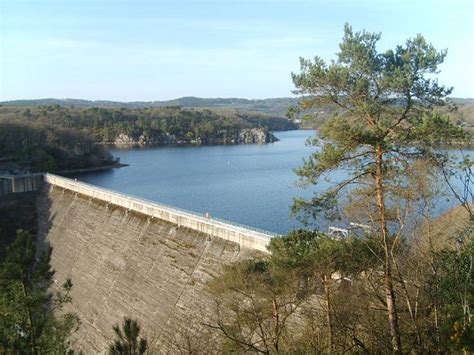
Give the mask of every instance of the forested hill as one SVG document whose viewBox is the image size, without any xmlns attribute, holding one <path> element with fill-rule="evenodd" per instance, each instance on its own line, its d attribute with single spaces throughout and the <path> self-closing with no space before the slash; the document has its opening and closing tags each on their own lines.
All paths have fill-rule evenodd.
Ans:
<svg viewBox="0 0 474 355">
<path fill-rule="evenodd" d="M 137 139 L 141 135 L 150 137 L 160 135 L 174 136 L 179 140 L 195 140 L 200 139 L 205 143 L 222 134 L 231 134 L 246 129 L 260 128 L 266 131 L 277 131 L 297 129 L 296 125 L 290 120 L 284 117 L 253 112 L 242 111 L 233 109 L 213 109 L 183 108 L 177 105 L 158 108 L 142 108 L 138 109 L 118 108 L 86 108 L 61 106 L 57 105 L 21 106 L 0 106 L 0 122 L 18 122 L 31 124 L 48 125 L 82 131 L 99 142 L 113 142 L 121 133 Z"/>
<path fill-rule="evenodd" d="M 101 100 L 63 99 L 57 99 L 51 98 L 32 100 L 17 100 L 0 102 L 0 105 L 9 106 L 20 106 L 59 105 L 65 107 L 92 108 L 92 107 L 103 108 L 127 108 L 131 109 L 144 108 L 155 108 L 171 106 L 180 106 L 184 108 L 223 108 L 236 109 L 255 112 L 260 112 L 275 115 L 285 116 L 289 106 L 297 105 L 297 98 L 280 98 L 258 99 L 253 100 L 238 98 L 208 98 L 186 97 L 164 101 L 144 101 L 124 102 Z"/>
<path fill-rule="evenodd" d="M 53 106 L 58 105 L 62 107 L 75 108 L 108 108 L 112 109 L 125 108 L 129 109 L 162 108 L 173 106 L 179 106 L 183 108 L 207 108 L 213 110 L 220 110 L 237 112 L 241 111 L 267 114 L 273 116 L 278 116 L 282 117 L 286 116 L 289 108 L 297 106 L 298 99 L 294 97 L 259 99 L 252 100 L 240 98 L 211 98 L 183 97 L 181 98 L 165 101 L 145 101 L 125 102 L 101 100 L 61 99 L 55 99 L 51 98 L 32 100 L 17 100 L 0 102 L 1 106 L 15 106 L 19 107 L 30 106 Z M 449 112 L 444 108 L 439 109 L 442 113 L 450 115 L 453 121 L 468 127 L 474 127 L 474 98 L 452 98 L 453 102 L 457 105 L 457 110 L 453 112 Z M 320 126 L 335 110 L 329 107 L 322 107 L 318 110 L 313 110 L 304 114 L 306 120 L 303 120 L 302 126 L 306 128 L 312 128 Z"/>
<path fill-rule="evenodd" d="M 298 129 L 297 125 L 284 117 L 279 116 L 225 109 L 185 109 L 179 106 L 134 109 L 122 108 L 91 108 L 69 107 L 57 105 L 45 106 L 0 106 L 0 158 L 26 162 L 36 170 L 76 169 L 110 164 L 110 158 L 97 143 L 108 143 L 122 145 L 177 144 L 232 144 L 272 142 L 276 140 L 271 131 Z"/>
</svg>

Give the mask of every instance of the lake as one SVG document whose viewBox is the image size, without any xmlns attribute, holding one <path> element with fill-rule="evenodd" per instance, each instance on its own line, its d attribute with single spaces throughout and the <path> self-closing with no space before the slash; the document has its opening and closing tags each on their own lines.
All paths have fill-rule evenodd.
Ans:
<svg viewBox="0 0 474 355">
<path fill-rule="evenodd" d="M 83 174 L 75 176 L 78 180 L 139 197 L 170 205 L 202 214 L 210 213 L 211 217 L 216 217 L 277 233 L 285 233 L 302 225 L 289 215 L 293 198 L 298 196 L 309 197 L 313 192 L 296 187 L 297 177 L 293 170 L 302 164 L 302 159 L 309 156 L 314 149 L 305 145 L 307 138 L 315 135 L 314 131 L 299 131 L 275 132 L 280 141 L 268 144 L 204 146 L 137 148 L 125 149 L 110 149 L 111 153 L 130 166 L 106 171 Z M 332 174 L 336 180 L 345 173 L 339 171 Z M 317 190 L 326 189 L 328 183 L 318 185 Z"/>
</svg>

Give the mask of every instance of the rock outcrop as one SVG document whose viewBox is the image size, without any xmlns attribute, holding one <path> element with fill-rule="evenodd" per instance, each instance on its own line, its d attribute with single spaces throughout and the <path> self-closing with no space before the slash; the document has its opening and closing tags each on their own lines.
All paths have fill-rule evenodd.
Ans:
<svg viewBox="0 0 474 355">
<path fill-rule="evenodd" d="M 174 352 L 176 334 L 196 331 L 201 327 L 200 322 L 207 321 L 212 317 L 212 302 L 205 290 L 206 283 L 220 273 L 224 264 L 256 256 L 256 251 L 240 248 L 237 244 L 218 238 L 213 238 L 198 232 L 136 214 L 56 188 L 47 187 L 39 195 L 37 204 L 40 244 L 52 246 L 51 264 L 55 272 L 55 285 L 60 286 L 68 277 L 73 281 L 72 301 L 64 311 L 74 312 L 80 317 L 81 325 L 74 337 L 75 348 L 87 354 L 104 352 L 113 335 L 112 326 L 127 316 L 137 319 L 154 349 L 170 353 Z"/>
<path fill-rule="evenodd" d="M 259 128 L 253 128 L 251 129 L 245 129 L 240 131 L 238 136 L 237 143 L 241 144 L 264 143 L 269 143 L 274 142 L 278 140 L 273 134 L 263 129 Z"/>
<path fill-rule="evenodd" d="M 183 145 L 187 144 L 191 145 L 212 144 L 261 144 L 274 142 L 279 140 L 270 132 L 263 128 L 246 128 L 236 131 L 237 132 L 220 131 L 215 134 L 191 139 L 179 138 L 174 135 L 166 134 L 150 136 L 143 134 L 135 138 L 126 134 L 122 133 L 117 136 L 113 143 L 118 146 L 136 146 L 159 145 Z"/>
<path fill-rule="evenodd" d="M 128 135 L 121 133 L 115 139 L 114 144 L 119 146 L 124 145 L 141 145 L 146 144 L 145 136 L 141 135 L 138 139 L 134 139 Z"/>
<path fill-rule="evenodd" d="M 134 138 L 126 134 L 120 133 L 116 138 L 113 143 L 118 146 L 138 146 L 155 145 L 178 144 L 179 142 L 174 135 L 167 134 L 159 135 L 155 136 L 141 135 L 137 138 Z"/>
</svg>

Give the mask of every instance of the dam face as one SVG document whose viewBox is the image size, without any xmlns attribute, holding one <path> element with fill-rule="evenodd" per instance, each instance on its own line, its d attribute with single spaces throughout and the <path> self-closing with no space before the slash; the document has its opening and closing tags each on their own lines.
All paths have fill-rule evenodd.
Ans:
<svg viewBox="0 0 474 355">
<path fill-rule="evenodd" d="M 224 265 L 240 260 L 254 257 L 262 252 L 238 243 L 142 214 L 47 183 L 39 194 L 37 202 L 39 244 L 52 246 L 51 266 L 55 271 L 55 287 L 59 287 L 69 278 L 73 281 L 72 302 L 63 310 L 76 313 L 81 321 L 81 326 L 74 336 L 74 347 L 88 354 L 104 352 L 113 337 L 112 326 L 127 316 L 138 320 L 153 349 L 158 352 L 173 352 L 176 334 L 193 332 L 202 327 L 201 322 L 211 321 L 213 300 L 206 294 L 205 284 L 220 273 Z"/>
</svg>

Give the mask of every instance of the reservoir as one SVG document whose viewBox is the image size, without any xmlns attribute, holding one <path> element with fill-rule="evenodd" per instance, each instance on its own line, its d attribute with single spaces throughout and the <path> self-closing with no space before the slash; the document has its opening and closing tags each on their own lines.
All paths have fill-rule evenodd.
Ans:
<svg viewBox="0 0 474 355">
<path fill-rule="evenodd" d="M 121 149 L 110 149 L 111 153 L 130 166 L 118 169 L 77 175 L 78 180 L 113 190 L 169 205 L 204 215 L 208 213 L 211 218 L 219 218 L 276 233 L 284 234 L 290 230 L 302 226 L 291 214 L 290 208 L 295 197 L 311 197 L 314 191 L 324 191 L 330 183 L 322 183 L 311 189 L 303 189 L 297 186 L 297 177 L 293 170 L 303 164 L 303 158 L 308 157 L 315 148 L 306 146 L 306 140 L 315 135 L 314 131 L 297 130 L 299 131 L 275 132 L 279 142 L 267 144 L 171 147 L 156 147 Z M 345 175 L 343 171 L 335 171 L 330 178 L 336 181 Z M 321 222 L 320 227 L 327 228 L 327 223 Z M 443 205 L 448 208 L 448 202 L 443 199 Z"/>
</svg>

